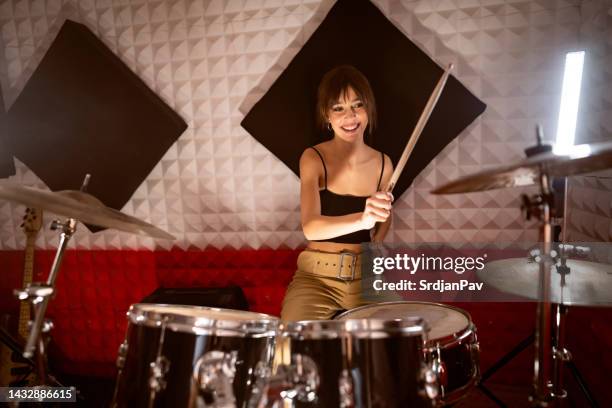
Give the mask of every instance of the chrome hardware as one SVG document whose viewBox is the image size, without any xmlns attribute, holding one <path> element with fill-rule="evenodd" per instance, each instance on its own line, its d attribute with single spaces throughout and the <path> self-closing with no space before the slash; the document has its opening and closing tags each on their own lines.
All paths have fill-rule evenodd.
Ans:
<svg viewBox="0 0 612 408">
<path fill-rule="evenodd" d="M 444 387 L 447 385 L 446 370 L 444 362 L 442 361 L 441 350 L 439 344 L 437 344 L 432 354 L 431 368 L 437 377 L 440 382 L 440 387 L 442 391 L 442 394 L 444 394 Z"/>
<path fill-rule="evenodd" d="M 572 359 L 572 355 L 570 351 L 564 348 L 559 349 L 559 348 L 553 346 L 553 358 L 558 359 L 559 359 L 564 362 L 571 361 Z"/>
<path fill-rule="evenodd" d="M 165 375 L 169 369 L 170 363 L 167 358 L 163 356 L 158 356 L 155 361 L 150 363 L 150 367 L 149 388 L 152 393 L 157 393 L 164 390 L 167 384 L 165 379 Z"/>
<path fill-rule="evenodd" d="M 54 327 L 54 323 L 49 319 L 44 319 L 43 322 L 43 324 L 41 328 L 41 332 L 46 333 L 50 332 Z M 30 327 L 33 323 L 33 321 L 31 321 L 30 320 L 29 325 Z"/>
<path fill-rule="evenodd" d="M 340 402 L 339 406 L 342 408 L 351 408 L 355 406 L 355 399 L 354 395 L 355 389 L 353 380 L 350 373 L 346 368 L 340 373 L 339 384 L 339 388 Z"/>
<path fill-rule="evenodd" d="M 57 219 L 52 220 L 50 227 L 50 229 L 54 231 L 56 230 L 60 230 L 65 233 L 72 235 L 75 233 L 77 225 L 77 220 L 72 218 L 68 218 L 65 222 Z"/>
<path fill-rule="evenodd" d="M 475 375 L 476 381 L 480 381 L 481 374 L 480 371 L 480 350 L 479 343 L 480 342 L 476 341 L 474 343 L 469 346 L 471 354 L 472 360 L 474 363 L 475 371 Z"/>
<path fill-rule="evenodd" d="M 118 355 L 116 360 L 116 364 L 117 368 L 121 370 L 124 367 L 128 349 L 128 344 L 126 340 L 119 346 L 118 351 Z"/>
<path fill-rule="evenodd" d="M 248 408 L 256 408 L 275 407 L 274 403 L 271 406 L 268 400 L 270 378 L 272 374 L 272 371 L 270 366 L 262 361 L 259 361 L 256 366 L 254 372 L 255 381 L 252 392 L 252 396 L 248 404 Z"/>
<path fill-rule="evenodd" d="M 233 351 L 229 353 L 221 351 L 214 350 L 206 353 L 198 359 L 194 366 L 193 377 L 201 392 L 205 394 L 207 398 L 203 398 L 199 397 L 198 399 L 205 407 L 226 408 L 234 407 L 236 402 L 233 390 L 233 383 L 236 371 L 237 351 Z"/>
<path fill-rule="evenodd" d="M 447 374 L 446 367 L 442 359 L 440 346 L 438 343 L 433 350 L 426 355 L 425 362 L 421 369 L 421 380 L 424 386 L 425 393 L 427 397 L 433 400 L 444 397 L 447 384 Z"/>
<path fill-rule="evenodd" d="M 292 358 L 291 370 L 289 370 L 289 378 L 291 383 L 294 384 L 294 397 L 303 402 L 312 402 L 316 400 L 316 392 L 320 384 L 320 380 L 316 363 L 308 356 L 299 354 L 295 354 Z"/>
<path fill-rule="evenodd" d="M 439 378 L 438 374 L 433 367 L 428 366 L 427 364 L 423 364 L 421 370 L 421 381 L 423 385 L 425 392 L 425 396 L 434 401 L 438 401 L 440 397 L 442 397 L 444 392 L 442 387 L 439 382 Z"/>
<path fill-rule="evenodd" d="M 310 357 L 299 354 L 295 354 L 291 356 L 292 361 L 290 365 L 282 364 L 276 368 L 276 373 L 270 376 L 261 393 L 261 398 L 257 407 L 261 408 L 266 407 L 278 407 L 284 400 L 287 404 L 294 400 L 298 400 L 302 402 L 314 402 L 317 398 L 317 391 L 320 381 L 316 364 Z"/>
</svg>

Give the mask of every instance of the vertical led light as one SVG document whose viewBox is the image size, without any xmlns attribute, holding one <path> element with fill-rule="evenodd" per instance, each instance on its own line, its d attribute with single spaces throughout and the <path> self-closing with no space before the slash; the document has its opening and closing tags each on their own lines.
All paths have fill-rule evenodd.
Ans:
<svg viewBox="0 0 612 408">
<path fill-rule="evenodd" d="M 579 51 L 577 52 L 571 52 L 566 54 L 565 67 L 560 106 L 556 139 L 554 150 L 555 154 L 566 154 L 570 152 L 574 143 L 580 95 L 582 76 L 585 51 Z"/>
</svg>

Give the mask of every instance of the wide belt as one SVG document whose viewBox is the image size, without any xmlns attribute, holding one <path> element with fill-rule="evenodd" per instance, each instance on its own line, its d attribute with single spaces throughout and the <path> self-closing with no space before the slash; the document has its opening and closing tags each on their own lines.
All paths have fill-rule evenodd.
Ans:
<svg viewBox="0 0 612 408">
<path fill-rule="evenodd" d="M 361 265 L 363 255 L 350 252 L 345 252 L 335 253 L 312 250 L 304 250 L 312 255 L 315 259 L 311 268 L 312 273 L 316 275 L 334 278 L 346 281 L 350 281 L 361 278 Z"/>
</svg>

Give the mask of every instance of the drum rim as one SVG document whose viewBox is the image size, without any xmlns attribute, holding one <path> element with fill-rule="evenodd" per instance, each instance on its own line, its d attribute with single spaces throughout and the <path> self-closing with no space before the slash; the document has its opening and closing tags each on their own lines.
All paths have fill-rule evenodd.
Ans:
<svg viewBox="0 0 612 408">
<path fill-rule="evenodd" d="M 165 327 L 173 331 L 184 332 L 189 332 L 197 334 L 213 334 L 218 336 L 237 337 L 270 337 L 275 335 L 279 324 L 279 318 L 269 315 L 255 312 L 204 306 L 146 303 L 137 303 L 131 305 L 126 314 L 129 322 L 136 325 L 142 325 L 150 327 Z M 244 313 L 254 317 L 260 317 L 260 319 L 255 318 L 242 320 L 235 320 L 183 315 L 173 312 L 164 312 L 163 308 L 198 310 L 204 311 Z"/>
<path fill-rule="evenodd" d="M 427 328 L 427 324 L 424 319 L 417 317 L 413 317 L 409 319 L 356 319 L 334 320 L 309 320 L 295 321 L 283 323 L 280 329 L 282 336 L 297 339 L 329 339 L 349 337 L 366 338 L 383 338 L 395 336 L 426 336 Z"/>
<path fill-rule="evenodd" d="M 455 310 L 463 315 L 467 318 L 468 322 L 467 326 L 460 330 L 449 335 L 433 339 L 429 339 L 427 332 L 425 338 L 427 339 L 425 342 L 426 347 L 434 347 L 436 346 L 443 347 L 455 344 L 462 341 L 471 335 L 476 332 L 476 328 L 469 313 L 463 309 L 458 307 L 437 302 L 413 301 L 390 301 L 386 302 L 374 303 L 357 307 L 346 311 L 335 317 L 334 320 L 338 320 L 352 312 L 379 306 L 402 304 L 414 304 L 433 305 Z"/>
</svg>

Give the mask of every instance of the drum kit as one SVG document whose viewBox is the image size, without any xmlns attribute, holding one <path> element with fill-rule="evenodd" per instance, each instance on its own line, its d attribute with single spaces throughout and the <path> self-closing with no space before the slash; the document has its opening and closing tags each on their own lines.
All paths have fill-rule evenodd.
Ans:
<svg viewBox="0 0 612 408">
<path fill-rule="evenodd" d="M 402 301 L 373 304 L 347 311 L 333 320 L 281 322 L 275 317 L 251 312 L 191 306 L 152 304 L 134 304 L 127 313 L 128 329 L 117 359 L 118 375 L 112 406 L 275 407 L 290 405 L 301 407 L 386 407 L 452 405 L 465 396 L 479 381 L 479 346 L 474 325 L 468 313 L 458 308 L 436 303 Z M 541 243 L 533 262 L 517 259 L 491 262 L 479 277 L 499 289 L 537 299 L 533 390 L 531 400 L 532 406 L 549 406 L 565 396 L 560 380 L 563 364 L 570 358 L 564 343 L 564 304 L 605 304 L 611 288 L 612 267 L 590 262 L 563 259 L 553 247 L 551 214 L 554 206 L 551 178 L 586 173 L 612 167 L 612 142 L 577 146 L 569 154 L 558 155 L 544 149 L 520 162 L 462 178 L 435 189 L 434 194 L 464 193 L 519 186 L 537 185 L 541 191 L 532 197 L 523 196 L 524 215 L 539 218 Z M 77 221 L 162 239 L 171 239 L 171 235 L 147 223 L 106 207 L 83 190 L 66 192 L 50 192 L 0 182 L 0 198 L 13 201 L 68 217 L 64 222 L 54 221 L 52 227 L 61 231 L 60 243 L 47 282 L 16 291 L 20 299 L 29 299 L 35 307 L 35 316 L 24 354 L 29 358 L 37 351 L 41 329 L 45 328 L 44 315 L 67 243 L 76 230 Z M 289 344 L 288 360 L 274 364 L 280 344 Z M 504 279 L 501 271 L 512 271 L 513 280 Z M 533 280 L 539 281 L 537 290 L 530 292 Z"/>
<path fill-rule="evenodd" d="M 526 219 L 534 218 L 539 220 L 539 248 L 532 249 L 529 261 L 534 261 L 537 267 L 527 267 L 528 260 L 507 260 L 490 263 L 479 276 L 500 290 L 530 296 L 538 301 L 534 338 L 534 365 L 533 390 L 530 399 L 533 406 L 547 406 L 568 396 L 562 385 L 563 365 L 571 359 L 571 355 L 565 347 L 565 317 L 568 304 L 612 304 L 610 296 L 612 285 L 611 266 L 577 261 L 568 261 L 568 256 L 580 249 L 570 245 L 560 245 L 554 248 L 552 215 L 556 212 L 552 177 L 564 177 L 598 171 L 612 167 L 612 142 L 577 145 L 567 152 L 555 153 L 550 145 L 542 145 L 541 128 L 537 128 L 537 145 L 526 150 L 528 157 L 516 163 L 464 177 L 437 188 L 431 193 L 438 194 L 451 194 L 484 191 L 493 189 L 526 186 L 538 186 L 540 191 L 533 196 L 522 195 L 522 210 Z M 500 273 L 501 268 L 511 266 L 522 269 L 519 273 L 510 275 L 507 271 Z M 590 402 L 594 402 L 583 383 L 582 388 Z M 498 277 L 501 273 L 507 277 L 502 283 Z M 536 281 L 536 293 L 530 293 Z M 566 225 L 563 232 L 565 238 L 567 231 Z M 598 284 L 600 289 L 591 289 Z"/>
<path fill-rule="evenodd" d="M 42 333 L 48 333 L 53 327 L 52 323 L 44 317 L 46 312 L 49 301 L 54 294 L 56 281 L 60 268 L 64 253 L 71 238 L 75 234 L 78 221 L 98 226 L 161 239 L 175 239 L 172 235 L 150 224 L 106 206 L 94 196 L 85 192 L 91 176 L 87 174 L 79 191 L 71 190 L 52 192 L 24 186 L 9 182 L 0 182 L 0 199 L 16 202 L 31 208 L 43 209 L 57 215 L 68 217 L 64 221 L 54 220 L 51 224 L 50 229 L 60 231 L 60 241 L 46 282 L 30 284 L 26 287 L 15 291 L 15 295 L 22 301 L 29 301 L 32 305 L 34 317 L 29 326 L 29 334 L 23 353 L 25 359 L 31 359 L 36 355 L 38 361 L 46 362 L 46 343 L 43 339 Z M 41 382 L 51 381 L 47 375 L 45 364 L 39 363 L 38 374 Z"/>
</svg>

